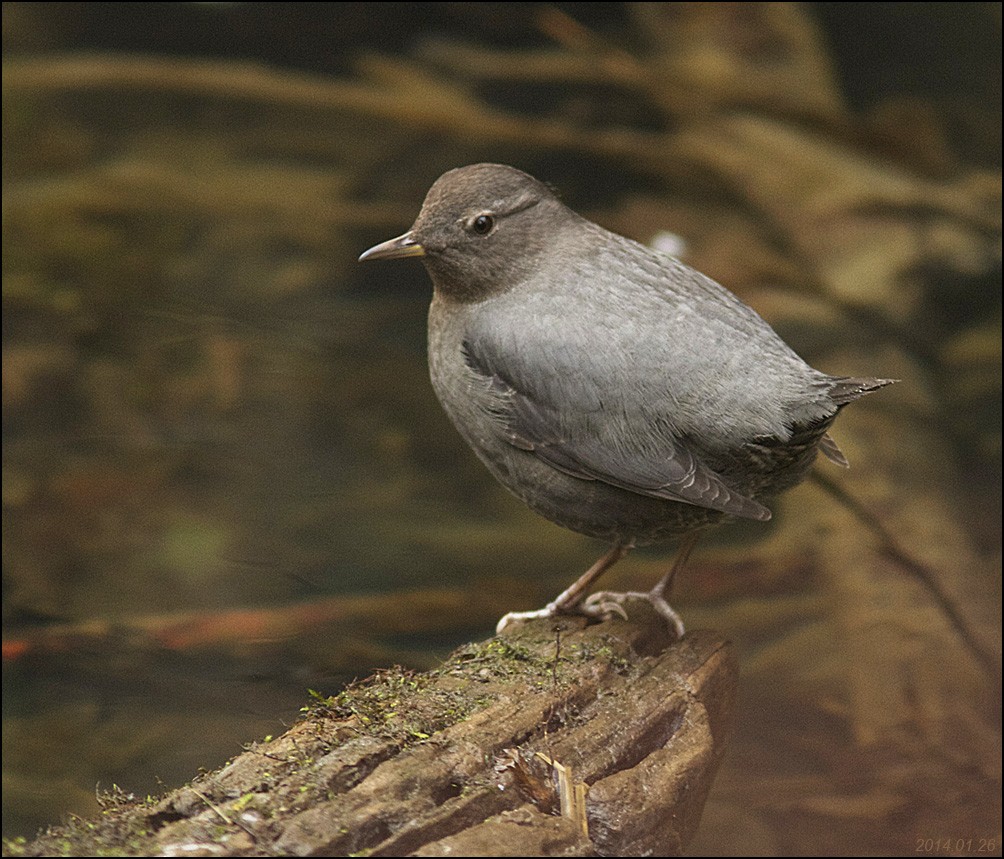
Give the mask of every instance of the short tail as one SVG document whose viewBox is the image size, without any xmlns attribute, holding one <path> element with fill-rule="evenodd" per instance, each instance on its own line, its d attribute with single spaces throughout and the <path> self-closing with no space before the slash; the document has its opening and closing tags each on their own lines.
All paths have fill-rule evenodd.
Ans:
<svg viewBox="0 0 1004 859">
<path fill-rule="evenodd" d="M 831 400 L 838 406 L 846 405 L 869 393 L 899 381 L 892 379 L 862 378 L 856 377 L 833 377 L 833 386 L 829 392 Z"/>
<path fill-rule="evenodd" d="M 833 386 L 829 393 L 833 402 L 840 408 L 869 393 L 894 383 L 899 380 L 852 377 L 832 377 Z M 818 449 L 828 459 L 841 467 L 847 468 L 849 463 L 837 444 L 829 434 L 825 433 L 819 441 Z"/>
</svg>

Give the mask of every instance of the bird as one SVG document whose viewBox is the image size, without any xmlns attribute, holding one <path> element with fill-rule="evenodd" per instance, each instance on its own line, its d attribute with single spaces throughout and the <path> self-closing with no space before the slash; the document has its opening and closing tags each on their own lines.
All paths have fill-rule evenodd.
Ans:
<svg viewBox="0 0 1004 859">
<path fill-rule="evenodd" d="M 482 163 L 449 170 L 433 183 L 410 230 L 363 252 L 359 261 L 420 257 L 434 286 L 428 317 L 428 363 L 433 390 L 456 429 L 498 481 L 533 510 L 560 526 L 610 542 L 611 548 L 561 594 L 540 610 L 508 613 L 496 630 L 534 619 L 574 613 L 598 619 L 627 615 L 623 607 L 628 597 L 645 597 L 664 618 L 677 639 L 686 633 L 683 622 L 666 597 L 701 533 L 729 519 L 770 520 L 769 502 L 804 479 L 818 453 L 845 468 L 848 462 L 827 431 L 842 407 L 896 380 L 829 375 L 811 367 L 753 310 L 725 287 L 674 257 L 604 229 L 569 209 L 548 185 L 509 165 Z M 648 593 L 588 593 L 597 578 L 635 547 L 668 539 L 679 543 L 676 561 Z"/>
</svg>

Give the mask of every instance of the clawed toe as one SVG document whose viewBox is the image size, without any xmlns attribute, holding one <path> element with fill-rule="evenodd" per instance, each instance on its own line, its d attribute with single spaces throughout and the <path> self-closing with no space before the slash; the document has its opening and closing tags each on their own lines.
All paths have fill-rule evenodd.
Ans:
<svg viewBox="0 0 1004 859">
<path fill-rule="evenodd" d="M 656 587 L 651 592 L 613 592 L 605 591 L 594 593 L 587 598 L 580 607 L 580 611 L 588 616 L 606 620 L 616 614 L 626 620 L 629 618 L 623 604 L 631 598 L 647 601 L 659 615 L 664 618 L 677 640 L 682 639 L 685 633 L 685 628 L 681 618 L 665 599 L 660 588 Z"/>
<path fill-rule="evenodd" d="M 615 615 L 628 621 L 628 615 L 623 603 L 628 599 L 634 597 L 645 598 L 644 594 L 633 592 L 619 592 L 601 591 L 591 595 L 577 608 L 581 613 L 589 617 L 604 620 L 609 620 Z"/>
<path fill-rule="evenodd" d="M 679 615 L 669 604 L 662 595 L 661 591 L 657 589 L 653 589 L 653 591 L 645 595 L 646 599 L 652 606 L 665 620 L 675 635 L 675 639 L 679 640 L 683 638 L 685 634 L 685 628 L 682 620 Z"/>
<path fill-rule="evenodd" d="M 613 601 L 596 601 L 598 602 L 588 604 L 584 603 L 580 608 L 580 613 L 588 617 L 603 620 L 610 620 L 615 614 L 624 620 L 628 620 L 628 615 L 625 609 L 619 602 Z"/>
<path fill-rule="evenodd" d="M 500 634 L 505 628 L 531 620 L 550 617 L 554 616 L 554 612 L 549 605 L 542 609 L 532 611 L 516 612 L 510 612 L 503 616 L 498 622 L 496 626 L 496 634 Z"/>
</svg>

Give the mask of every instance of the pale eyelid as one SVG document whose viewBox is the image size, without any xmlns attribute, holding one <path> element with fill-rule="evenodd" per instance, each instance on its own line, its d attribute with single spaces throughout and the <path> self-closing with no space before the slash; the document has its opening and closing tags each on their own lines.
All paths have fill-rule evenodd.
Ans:
<svg viewBox="0 0 1004 859">
<path fill-rule="evenodd" d="M 515 203 L 511 208 L 505 209 L 479 209 L 460 219 L 456 222 L 465 229 L 469 227 L 477 217 L 484 215 L 491 217 L 497 220 L 502 217 L 505 217 L 522 212 L 533 207 L 541 201 L 540 197 L 533 196 L 526 198 Z"/>
</svg>

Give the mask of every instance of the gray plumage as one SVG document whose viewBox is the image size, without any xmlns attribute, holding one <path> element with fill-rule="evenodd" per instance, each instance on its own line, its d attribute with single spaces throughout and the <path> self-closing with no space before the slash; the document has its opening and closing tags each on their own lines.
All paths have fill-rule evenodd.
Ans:
<svg viewBox="0 0 1004 859">
<path fill-rule="evenodd" d="M 841 408 L 887 380 L 830 376 L 813 369 L 788 347 L 763 319 L 722 286 L 679 261 L 599 227 L 567 209 L 543 183 L 507 165 L 480 164 L 449 171 L 433 185 L 410 232 L 367 251 L 361 259 L 421 255 L 435 287 L 429 317 L 429 361 L 433 386 L 446 412 L 470 446 L 500 482 L 537 512 L 570 529 L 628 546 L 687 534 L 729 516 L 769 520 L 767 500 L 801 480 L 819 451 L 846 465 L 826 431 Z"/>
</svg>

